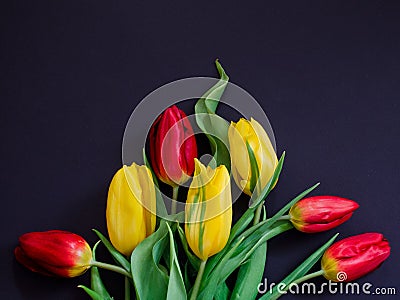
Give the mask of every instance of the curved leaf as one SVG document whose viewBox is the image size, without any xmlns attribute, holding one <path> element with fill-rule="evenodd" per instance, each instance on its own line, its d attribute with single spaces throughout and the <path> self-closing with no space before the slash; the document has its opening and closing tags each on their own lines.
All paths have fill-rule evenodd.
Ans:
<svg viewBox="0 0 400 300">
<path fill-rule="evenodd" d="M 126 258 L 117 250 L 114 247 L 108 239 L 96 229 L 92 229 L 100 239 L 112 256 L 116 262 L 118 262 L 126 271 L 130 272 L 131 265 L 130 264 Z"/>
<path fill-rule="evenodd" d="M 78 287 L 83 289 L 91 298 L 91 299 L 96 300 L 104 300 L 104 298 L 98 293 L 94 291 L 83 285 L 78 285 Z"/>
<path fill-rule="evenodd" d="M 227 121 L 215 114 L 220 99 L 226 88 L 229 78 L 222 67 L 218 60 L 216 60 L 216 66 L 220 75 L 220 80 L 203 95 L 197 102 L 195 106 L 196 120 L 199 127 L 206 135 L 209 140 L 214 157 L 217 166 L 222 164 L 226 166 L 229 171 L 230 169 L 230 158 L 229 151 L 227 147 L 229 145 L 228 138 L 228 132 L 229 124 Z"/>
<path fill-rule="evenodd" d="M 166 299 L 168 287 L 168 275 L 164 270 L 166 269 L 159 265 L 162 255 L 165 250 L 168 243 L 168 228 L 165 220 L 161 220 L 158 230 L 141 242 L 134 250 L 131 256 L 131 262 L 132 266 L 131 271 L 136 290 L 137 295 L 139 299 Z"/>
<path fill-rule="evenodd" d="M 100 295 L 102 299 L 106 300 L 110 300 L 112 299 L 104 285 L 100 277 L 98 267 L 92 266 L 91 269 L 91 289 L 99 295 Z M 98 244 L 102 241 L 98 241 L 94 246 L 92 252 L 92 259 L 96 261 L 96 251 Z"/>
</svg>

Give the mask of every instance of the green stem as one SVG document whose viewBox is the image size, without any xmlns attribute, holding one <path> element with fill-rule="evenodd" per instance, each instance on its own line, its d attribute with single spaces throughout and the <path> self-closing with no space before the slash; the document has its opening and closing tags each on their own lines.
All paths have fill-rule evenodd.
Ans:
<svg viewBox="0 0 400 300">
<path fill-rule="evenodd" d="M 130 300 L 130 284 L 131 284 L 128 277 L 125 277 L 125 300 Z"/>
<path fill-rule="evenodd" d="M 310 279 L 320 276 L 324 274 L 324 272 L 323 270 L 319 270 L 319 271 L 314 272 L 306 275 L 294 281 L 292 284 L 299 284 Z"/>
<path fill-rule="evenodd" d="M 253 221 L 253 225 L 255 225 L 259 223 L 261 215 L 261 212 L 263 207 L 263 203 L 260 203 L 260 204 L 257 208 L 255 212 L 254 218 Z"/>
<path fill-rule="evenodd" d="M 178 198 L 179 186 L 173 186 L 173 191 L 172 198 L 173 200 L 171 204 L 171 215 L 172 215 L 176 214 L 177 208 L 177 202 Z"/>
<path fill-rule="evenodd" d="M 191 300 L 196 300 L 197 298 L 200 286 L 204 271 L 207 260 L 207 259 L 203 261 L 201 261 L 198 273 L 195 281 L 190 299 Z"/>
<path fill-rule="evenodd" d="M 276 220 L 278 221 L 285 220 L 290 220 L 291 219 L 290 215 L 284 215 L 280 217 Z"/>
<path fill-rule="evenodd" d="M 278 218 L 277 218 L 275 222 L 280 221 L 289 220 L 289 222 L 291 218 L 290 215 L 284 215 L 282 216 Z M 272 219 L 270 218 L 266 219 L 268 220 Z"/>
<path fill-rule="evenodd" d="M 90 264 L 92 266 L 98 267 L 104 269 L 119 273 L 129 278 L 132 278 L 132 275 L 124 269 L 120 267 L 110 264 L 96 261 L 92 260 Z"/>
</svg>

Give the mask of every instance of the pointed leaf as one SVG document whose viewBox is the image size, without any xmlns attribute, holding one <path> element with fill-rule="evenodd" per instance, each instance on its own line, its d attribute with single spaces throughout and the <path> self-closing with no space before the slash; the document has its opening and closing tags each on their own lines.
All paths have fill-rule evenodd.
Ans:
<svg viewBox="0 0 400 300">
<path fill-rule="evenodd" d="M 83 285 L 79 285 L 78 287 L 83 289 L 91 298 L 91 299 L 96 300 L 104 300 L 104 299 L 101 295 L 94 291 Z"/>
<path fill-rule="evenodd" d="M 320 183 L 316 183 L 316 184 L 304 191 L 298 195 L 288 203 L 281 209 L 272 217 L 268 220 L 268 222 L 273 223 L 281 217 L 296 203 L 302 199 L 312 191 L 318 187 Z"/>
<path fill-rule="evenodd" d="M 93 230 L 100 239 L 112 256 L 116 262 L 118 262 L 126 271 L 130 272 L 130 268 L 131 266 L 127 259 L 117 250 L 114 247 L 108 239 L 96 229 L 93 229 Z"/>
<path fill-rule="evenodd" d="M 178 260 L 175 249 L 175 244 L 173 234 L 167 222 L 166 224 L 168 229 L 170 241 L 170 265 L 171 267 L 169 277 L 167 296 L 167 300 L 186 300 L 187 298 L 185 286 L 181 270 L 179 265 Z"/>
<path fill-rule="evenodd" d="M 257 184 L 259 181 L 259 169 L 255 155 L 247 140 L 246 143 L 246 145 L 250 161 L 250 167 L 251 171 L 250 176 L 250 191 L 253 193 Z"/>
<path fill-rule="evenodd" d="M 110 300 L 112 299 L 104 285 L 100 277 L 99 271 L 97 267 L 93 266 L 91 268 L 91 289 L 99 295 L 105 300 Z M 96 258 L 96 251 L 97 247 L 101 241 L 98 241 L 94 246 L 92 250 L 92 258 L 95 262 Z"/>
<path fill-rule="evenodd" d="M 221 79 L 203 95 L 201 99 L 198 100 L 195 106 L 196 120 L 199 127 L 206 135 L 209 140 L 210 144 L 217 166 L 223 164 L 230 170 L 230 158 L 229 151 L 226 146 L 229 145 L 228 138 L 228 131 L 229 125 L 227 121 L 215 114 L 219 101 L 226 88 L 229 78 L 218 61 L 216 59 L 216 65 Z"/>
<path fill-rule="evenodd" d="M 279 178 L 283 165 L 285 157 L 285 152 L 283 152 L 280 158 L 272 176 L 266 185 L 262 190 L 260 194 L 256 193 L 253 194 L 250 200 L 250 208 L 254 208 L 259 206 L 258 205 L 263 201 L 264 201 L 275 185 Z"/>
</svg>

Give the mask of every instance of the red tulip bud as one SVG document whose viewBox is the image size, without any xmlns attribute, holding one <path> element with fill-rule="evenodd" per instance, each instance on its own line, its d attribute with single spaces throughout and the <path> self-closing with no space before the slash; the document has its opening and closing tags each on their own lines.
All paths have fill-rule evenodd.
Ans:
<svg viewBox="0 0 400 300">
<path fill-rule="evenodd" d="M 332 245 L 323 255 L 321 263 L 325 278 L 332 281 L 351 281 L 359 278 L 377 269 L 390 255 L 390 246 L 388 241 L 379 233 L 365 233 L 341 240 Z"/>
<path fill-rule="evenodd" d="M 165 110 L 155 121 L 150 130 L 149 137 L 150 141 L 149 145 L 151 164 L 155 173 L 160 180 L 172 186 L 177 186 L 187 181 L 194 171 L 194 160 L 197 156 L 197 146 L 192 127 L 185 113 L 174 105 Z"/>
<path fill-rule="evenodd" d="M 292 206 L 289 213 L 291 221 L 294 227 L 300 231 L 308 233 L 312 233 L 324 231 L 334 228 L 348 220 L 359 206 L 357 203 L 351 200 L 334 196 L 316 196 L 303 199 Z"/>
<path fill-rule="evenodd" d="M 26 233 L 19 238 L 20 245 L 16 247 L 14 253 L 17 261 L 32 271 L 48 276 L 65 277 L 74 277 L 83 274 L 90 266 L 92 255 L 91 249 L 87 242 L 80 236 L 66 231 L 54 230 L 51 231 Z"/>
</svg>

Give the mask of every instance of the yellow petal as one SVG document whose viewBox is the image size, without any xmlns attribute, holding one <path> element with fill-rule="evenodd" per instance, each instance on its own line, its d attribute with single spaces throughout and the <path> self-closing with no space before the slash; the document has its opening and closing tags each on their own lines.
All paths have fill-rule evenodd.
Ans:
<svg viewBox="0 0 400 300">
<path fill-rule="evenodd" d="M 197 174 L 190 187 L 187 200 L 185 219 L 186 217 L 185 231 L 188 243 L 192 250 L 200 259 L 204 260 L 222 250 L 226 243 L 229 237 L 232 219 L 232 214 L 230 181 L 229 174 L 225 166 L 222 165 L 215 169 L 205 168 L 198 160 L 196 163 L 198 169 Z"/>
<path fill-rule="evenodd" d="M 146 236 L 146 224 L 145 224 L 143 208 L 138 198 L 142 196 L 142 192 L 138 178 L 137 170 L 138 166 L 134 164 L 129 167 L 125 166 L 117 172 L 111 182 L 109 189 L 107 203 L 106 215 L 108 232 L 112 243 L 117 250 L 126 255 L 130 255 L 133 250 Z"/>
</svg>

